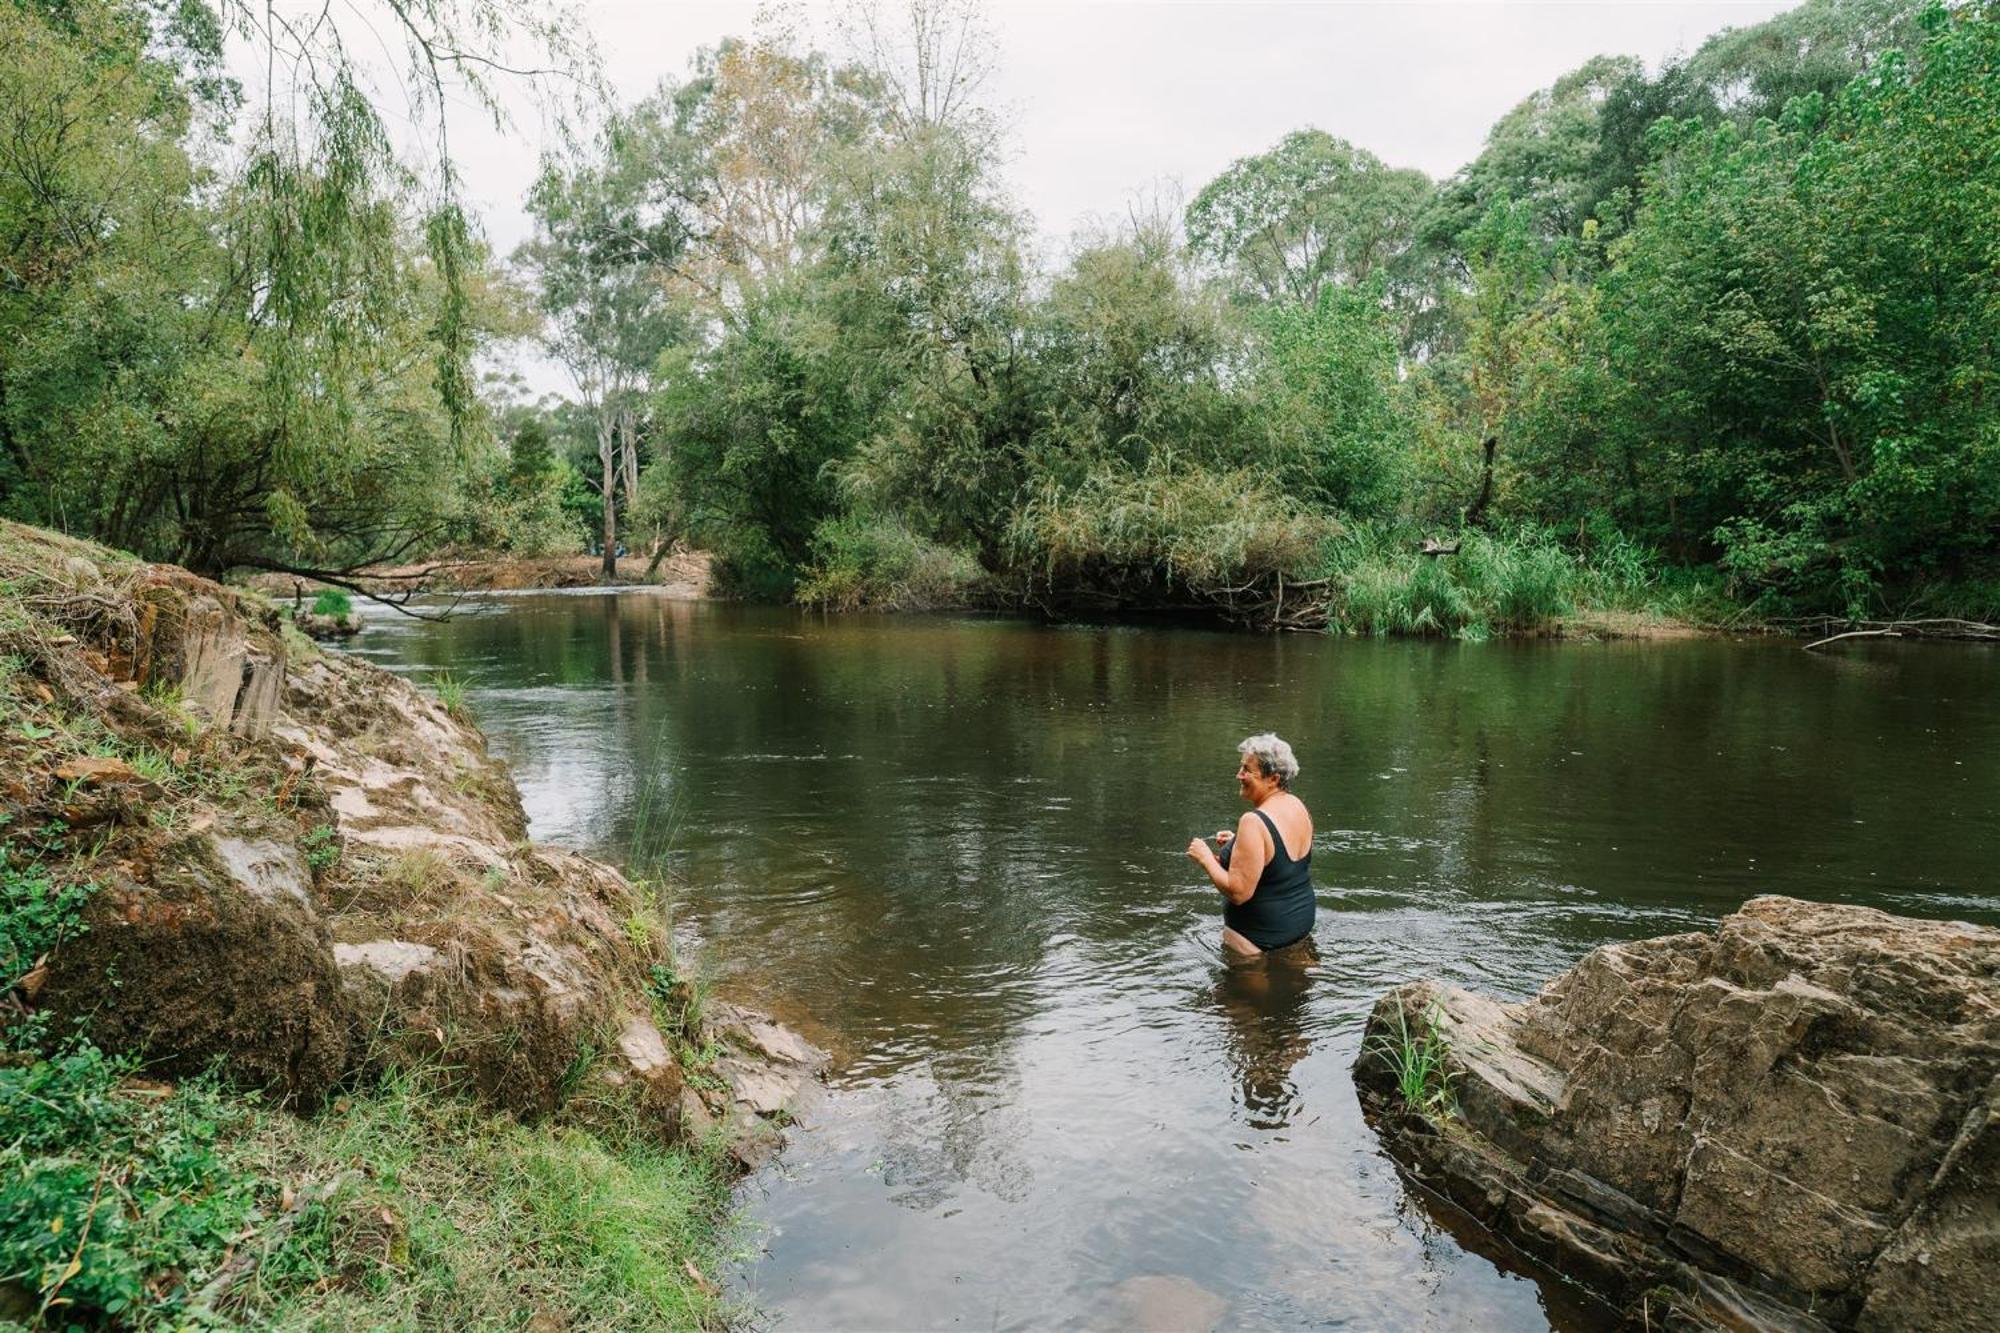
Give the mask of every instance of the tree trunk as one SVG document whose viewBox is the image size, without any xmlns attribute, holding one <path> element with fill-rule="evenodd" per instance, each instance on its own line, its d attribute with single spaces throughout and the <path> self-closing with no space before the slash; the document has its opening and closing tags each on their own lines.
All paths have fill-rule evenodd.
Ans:
<svg viewBox="0 0 2000 1333">
<path fill-rule="evenodd" d="M 1469 527 L 1477 526 L 1482 522 L 1484 513 L 1492 500 L 1494 485 L 1494 461 L 1498 440 L 1498 436 L 1489 436 L 1483 442 L 1483 458 L 1481 488 L 1463 515 L 1463 525 Z"/>
<path fill-rule="evenodd" d="M 616 461 L 616 444 L 614 420 L 610 412 L 601 410 L 598 425 L 598 449 L 601 466 L 601 492 L 603 508 L 601 576 L 607 582 L 616 580 L 616 490 L 619 477 Z"/>
<path fill-rule="evenodd" d="M 625 501 L 628 513 L 636 512 L 639 484 L 639 470 L 635 415 L 630 406 L 626 405 L 620 409 L 619 416 L 620 449 Z"/>
</svg>

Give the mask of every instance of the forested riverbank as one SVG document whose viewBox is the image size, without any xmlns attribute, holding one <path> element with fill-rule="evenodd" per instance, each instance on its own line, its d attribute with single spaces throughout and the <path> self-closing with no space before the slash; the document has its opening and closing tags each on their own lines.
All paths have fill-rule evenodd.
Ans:
<svg viewBox="0 0 2000 1333">
<path fill-rule="evenodd" d="M 425 690 L 348 656 L 317 650 L 263 598 L 40 531 L 0 522 L 0 1326 L 125 1328 L 714 1327 L 724 1315 L 716 1274 L 729 1239 L 729 1184 L 770 1151 L 821 1057 L 758 1015 L 711 998 L 674 942 L 662 886 L 530 841 L 517 790 L 487 749 L 448 673 Z"/>
<path fill-rule="evenodd" d="M 1258 146 L 1183 198 L 1163 190 L 1053 254 L 1003 182 L 1008 127 L 982 101 L 995 50 L 971 4 L 918 5 L 914 28 L 876 13 L 821 49 L 781 22 L 712 50 L 549 160 L 529 203 L 537 232 L 514 256 L 490 254 L 450 183 L 403 168 L 373 107 L 329 53 L 268 33 L 307 76 L 295 121 L 249 104 L 222 59 L 237 11 L 101 0 L 83 6 L 17 6 L 0 19 L 0 108 L 14 144 L 0 194 L 10 265 L 0 296 L 0 511 L 205 571 L 300 571 L 329 577 L 454 549 L 528 557 L 598 549 L 643 562 L 672 539 L 713 551 L 724 590 L 840 608 L 981 605 L 1069 616 L 1183 610 L 1251 626 L 1475 636 L 1542 629 L 1580 608 L 1722 623 L 1806 615 L 1861 619 L 2000 616 L 2000 320 L 1992 219 L 2000 213 L 2000 16 L 1989 1 L 1817 0 L 1652 67 L 1607 54 L 1528 97 L 1493 126 L 1477 159 L 1437 182 L 1316 127 Z M 573 399 L 532 401 L 476 374 L 480 352 L 526 338 L 572 371 Z M 494 0 L 491 18 L 573 60 L 559 20 Z"/>
<path fill-rule="evenodd" d="M 586 344 L 606 393 L 601 412 L 626 451 L 648 430 L 656 448 L 637 490 L 717 549 L 728 586 L 837 607 L 990 604 L 1062 613 L 1201 610 L 1251 625 L 1470 635 L 1543 627 L 1581 604 L 1717 622 L 1746 614 L 1992 614 L 2000 429 L 1987 388 L 1996 328 L 1989 219 L 1996 200 L 1995 15 L 1981 4 L 1936 12 L 1872 2 L 1811 4 L 1655 69 L 1607 56 L 1530 97 L 1494 127 L 1478 160 L 1438 183 L 1315 128 L 1244 157 L 1185 201 L 1157 196 L 1047 263 L 999 179 L 1000 127 L 976 105 L 977 47 L 954 85 L 924 102 L 901 70 L 798 51 L 773 37 L 728 47 L 632 110 L 595 156 L 553 167 L 537 196 L 543 233 L 525 254 L 567 348 Z M 582 243 L 659 208 L 639 264 Z M 645 354 L 614 366 L 609 339 L 581 335 L 609 323 L 637 338 Z"/>
</svg>

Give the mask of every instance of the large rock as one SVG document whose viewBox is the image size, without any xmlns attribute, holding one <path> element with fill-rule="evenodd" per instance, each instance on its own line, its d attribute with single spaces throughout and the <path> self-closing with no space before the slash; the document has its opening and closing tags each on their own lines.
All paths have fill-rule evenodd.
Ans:
<svg viewBox="0 0 2000 1333">
<path fill-rule="evenodd" d="M 324 924 L 314 903 L 309 872 L 284 830 L 238 828 L 229 834 L 199 831 L 168 843 L 143 879 L 120 875 L 93 896 L 86 908 L 87 931 L 56 951 L 39 997 L 63 1029 L 80 1019 L 102 1046 L 139 1052 L 162 1073 L 195 1073 L 224 1058 L 236 1076 L 313 1104 L 348 1067 L 353 1021 Z"/>
<path fill-rule="evenodd" d="M 1964 924 L 1903 919 L 1877 911 L 1764 896 L 1723 921 L 1717 930 L 1599 948 L 1525 1004 L 1507 1005 L 1461 990 L 1421 982 L 1394 990 L 1377 1004 L 1354 1072 L 1366 1105 L 1396 1159 L 1491 1229 L 1625 1307 L 1634 1321 L 1697 1327 L 2000 1328 L 2000 932 Z M 1391 1053 L 1407 1035 L 1443 1041 L 1452 1110 L 1410 1105 L 1398 1091 Z"/>
<path fill-rule="evenodd" d="M 347 1076 L 399 1067 L 458 1084 L 495 1105 L 526 1115 L 608 1115 L 666 1137 L 718 1123 L 732 1136 L 766 1142 L 819 1068 L 815 1053 L 760 1017 L 718 1006 L 712 1031 L 689 994 L 662 996 L 674 976 L 666 918 L 649 893 L 600 861 L 531 844 L 516 787 L 470 722 L 412 683 L 370 664 L 299 643 L 269 604 L 171 567 L 144 564 L 0 520 L 0 621 L 23 620 L 36 630 L 0 644 L 21 661 L 8 702 L 91 719 L 91 739 L 119 756 L 64 745 L 81 727 L 12 729 L 0 739 L 0 827 L 42 830 L 36 855 L 60 881 L 95 884 L 82 925 L 19 979 L 21 998 L 166 1072 L 198 1071 L 220 1060 L 234 1076 L 310 1104 Z M 700 1081 L 717 1105 L 690 1095 L 682 1064 L 696 1053 L 709 1064 Z"/>
</svg>

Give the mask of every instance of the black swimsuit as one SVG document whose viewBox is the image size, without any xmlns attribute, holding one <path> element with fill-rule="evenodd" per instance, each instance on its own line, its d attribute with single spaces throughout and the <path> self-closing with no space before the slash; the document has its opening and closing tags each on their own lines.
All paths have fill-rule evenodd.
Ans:
<svg viewBox="0 0 2000 1333">
<path fill-rule="evenodd" d="M 1296 860 L 1290 855 L 1274 821 L 1262 810 L 1254 810 L 1270 832 L 1273 850 L 1249 899 L 1240 904 L 1226 904 L 1223 923 L 1263 950 L 1281 949 L 1301 940 L 1312 931 L 1316 913 L 1316 900 L 1310 874 L 1311 848 Z M 1226 869 L 1235 845 L 1233 840 L 1219 859 Z"/>
</svg>

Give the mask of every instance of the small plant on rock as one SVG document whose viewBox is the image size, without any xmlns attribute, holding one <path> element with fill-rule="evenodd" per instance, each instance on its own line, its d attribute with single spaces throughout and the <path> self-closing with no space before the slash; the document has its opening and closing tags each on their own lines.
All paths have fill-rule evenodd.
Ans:
<svg viewBox="0 0 2000 1333">
<path fill-rule="evenodd" d="M 448 672 L 441 672 L 432 678 L 431 684 L 441 704 L 450 715 L 462 721 L 468 720 L 466 685 Z"/>
<path fill-rule="evenodd" d="M 305 834 L 301 840 L 308 866 L 315 872 L 323 872 L 338 864 L 343 852 L 336 828 L 327 824 L 320 824 Z"/>
<path fill-rule="evenodd" d="M 44 957 L 66 940 L 86 931 L 81 912 L 97 886 L 92 883 L 64 883 L 57 880 L 32 858 L 24 860 L 13 844 L 0 844 L 0 994 L 10 989 Z"/>
<path fill-rule="evenodd" d="M 1454 1073 L 1449 1067 L 1450 1046 L 1442 1030 L 1440 1006 L 1433 1000 L 1412 1032 L 1406 1010 L 1399 1006 L 1396 1011 L 1396 1032 L 1380 1034 L 1369 1042 L 1372 1052 L 1389 1067 L 1395 1079 L 1397 1093 L 1405 1108 L 1419 1114 L 1442 1117 L 1455 1113 L 1457 1103 L 1452 1088 Z"/>
<path fill-rule="evenodd" d="M 351 599 L 346 592 L 336 589 L 325 589 L 316 596 L 311 609 L 312 614 L 337 619 L 343 619 L 351 615 L 353 610 Z"/>
</svg>

